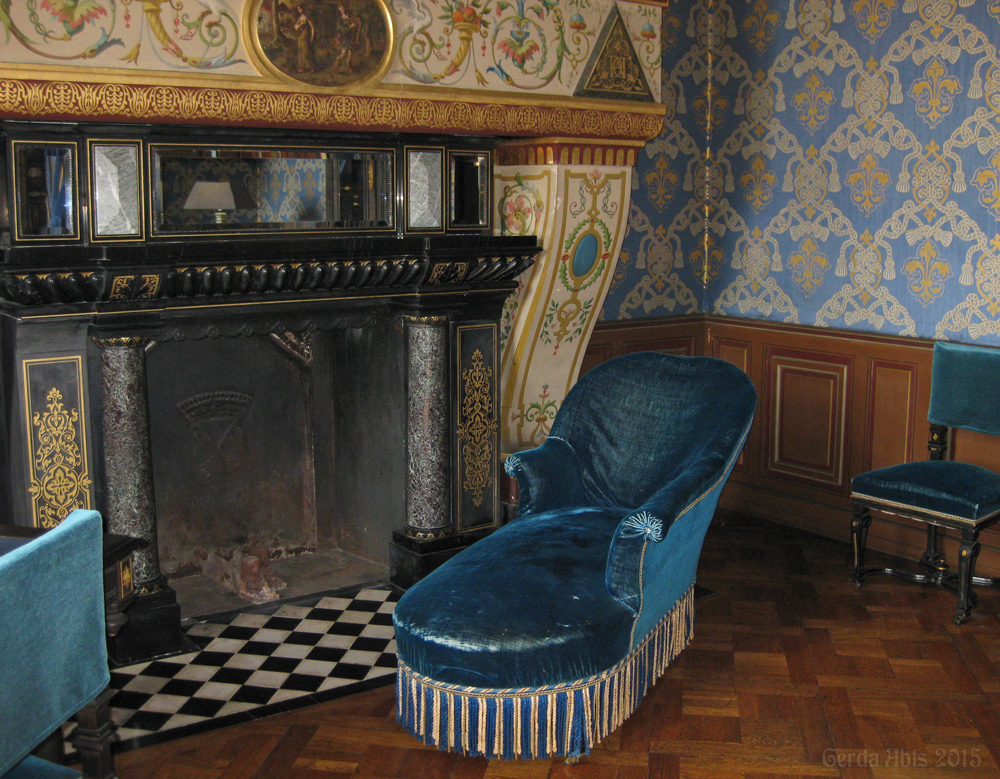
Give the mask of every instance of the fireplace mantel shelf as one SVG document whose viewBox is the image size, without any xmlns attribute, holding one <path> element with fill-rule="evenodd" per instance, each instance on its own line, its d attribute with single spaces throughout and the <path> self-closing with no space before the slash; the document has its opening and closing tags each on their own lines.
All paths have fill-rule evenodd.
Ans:
<svg viewBox="0 0 1000 779">
<path fill-rule="evenodd" d="M 282 240 L 208 241 L 137 247 L 108 247 L 95 253 L 93 247 L 65 247 L 48 249 L 45 265 L 39 265 L 37 249 L 8 249 L 0 274 L 0 299 L 7 310 L 22 316 L 58 313 L 116 313 L 140 310 L 302 302 L 391 295 L 459 292 L 512 282 L 532 261 L 540 249 L 535 238 L 480 236 L 469 235 L 414 238 L 323 238 L 294 241 Z"/>
</svg>

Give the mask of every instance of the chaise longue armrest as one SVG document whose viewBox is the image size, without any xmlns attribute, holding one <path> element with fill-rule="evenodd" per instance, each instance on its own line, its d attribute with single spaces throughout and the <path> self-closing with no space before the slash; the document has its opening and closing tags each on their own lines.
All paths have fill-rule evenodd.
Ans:
<svg viewBox="0 0 1000 779">
<path fill-rule="evenodd" d="M 561 438 L 550 436 L 541 446 L 509 456 L 505 462 L 505 470 L 511 476 L 517 479 L 519 491 L 519 514 L 536 513 L 572 506 L 587 505 L 577 454 L 572 446 Z"/>
<path fill-rule="evenodd" d="M 613 597 L 638 615 L 644 604 L 643 582 L 644 569 L 650 566 L 649 557 L 675 556 L 680 551 L 661 543 L 670 533 L 673 540 L 681 539 L 686 554 L 691 534 L 705 531 L 686 527 L 690 525 L 700 526 L 701 508 L 708 509 L 710 519 L 729 468 L 719 452 L 710 452 L 697 459 L 678 476 L 620 522 L 610 547 L 606 575 L 606 586 Z M 691 551 L 695 568 L 702 541 L 699 537 Z M 686 579 L 688 566 L 682 566 L 675 573 Z M 692 581 L 677 581 L 685 590 Z M 651 541 L 656 548 L 648 550 Z M 665 588 L 670 589 L 669 582 L 664 582 Z M 675 524 L 681 525 L 672 533 Z"/>
</svg>

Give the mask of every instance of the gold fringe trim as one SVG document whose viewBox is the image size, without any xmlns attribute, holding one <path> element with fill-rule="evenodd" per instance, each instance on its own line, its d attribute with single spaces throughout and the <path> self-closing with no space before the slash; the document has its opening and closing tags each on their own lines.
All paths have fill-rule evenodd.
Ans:
<svg viewBox="0 0 1000 779">
<path fill-rule="evenodd" d="M 420 739 L 446 750 L 500 757 L 507 751 L 520 758 L 535 758 L 562 754 L 572 742 L 574 722 L 579 716 L 583 721 L 582 752 L 586 752 L 618 728 L 636 709 L 649 688 L 688 644 L 693 633 L 694 599 L 693 584 L 671 610 L 627 657 L 610 669 L 587 679 L 539 688 L 500 689 L 468 687 L 441 683 L 417 673 L 399 660 L 397 675 L 397 719 Z M 512 717 L 505 722 L 503 703 L 512 702 Z M 558 725 L 560 700 L 564 700 L 562 733 Z M 528 712 L 522 710 L 525 699 L 528 703 Z M 542 724 L 543 699 L 545 712 Z M 476 702 L 474 716 L 472 702 Z"/>
</svg>

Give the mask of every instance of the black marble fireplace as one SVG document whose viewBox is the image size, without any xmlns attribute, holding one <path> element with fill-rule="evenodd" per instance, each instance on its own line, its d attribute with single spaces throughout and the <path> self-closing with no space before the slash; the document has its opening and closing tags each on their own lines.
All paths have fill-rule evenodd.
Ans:
<svg viewBox="0 0 1000 779">
<path fill-rule="evenodd" d="M 143 539 L 132 566 L 139 597 L 119 640 L 123 662 L 176 650 L 168 645 L 179 611 L 168 579 L 197 572 L 211 556 L 232 558 L 233 550 L 260 550 L 261 561 L 331 546 L 390 567 L 390 579 L 404 588 L 499 522 L 499 322 L 504 301 L 539 249 L 535 239 L 492 236 L 489 214 L 490 154 L 486 145 L 458 153 L 432 138 L 419 144 L 419 156 L 399 141 L 348 152 L 294 136 L 294 154 L 278 157 L 308 160 L 320 174 L 322 203 L 284 223 L 273 205 L 264 217 L 260 160 L 273 161 L 276 141 L 212 139 L 210 155 L 188 138 L 171 145 L 156 137 L 111 137 L 108 128 L 63 128 L 34 136 L 25 125 L 8 130 L 0 260 L 1 401 L 4 479 L 0 480 L 0 505 L 20 525 L 52 526 L 77 506 L 102 510 L 110 531 Z M 175 151 L 202 178 L 246 170 L 254 206 L 237 224 L 213 213 L 200 222 L 162 201 L 169 189 L 157 161 Z M 135 187 L 142 204 L 122 223 L 100 210 L 96 136 L 107 153 L 126 149 L 117 187 Z M 39 184 L 30 214 L 20 212 L 18 187 L 39 166 L 47 183 Z M 229 173 L 203 175 L 204 165 L 232 151 Z M 71 187 L 53 188 L 54 173 L 71 173 Z M 120 190 L 116 202 L 128 212 L 127 199 Z"/>
</svg>

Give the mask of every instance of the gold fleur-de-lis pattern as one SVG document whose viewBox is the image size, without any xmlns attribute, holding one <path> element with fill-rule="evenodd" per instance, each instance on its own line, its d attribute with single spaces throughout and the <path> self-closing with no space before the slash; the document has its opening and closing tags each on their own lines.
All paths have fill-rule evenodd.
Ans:
<svg viewBox="0 0 1000 779">
<path fill-rule="evenodd" d="M 700 312 L 917 336 L 1000 343 L 1000 2 L 965 0 L 692 0 L 669 3 L 663 10 L 662 96 L 668 108 L 661 135 L 647 145 L 636 168 L 628 234 L 603 313 L 605 319 L 679 315 Z"/>
</svg>

